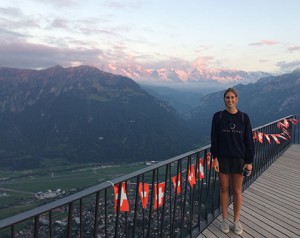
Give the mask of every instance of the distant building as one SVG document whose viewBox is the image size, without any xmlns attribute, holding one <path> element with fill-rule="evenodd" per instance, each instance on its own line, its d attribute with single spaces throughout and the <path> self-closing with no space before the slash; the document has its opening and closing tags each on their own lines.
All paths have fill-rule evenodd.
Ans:
<svg viewBox="0 0 300 238">
<path fill-rule="evenodd" d="M 37 192 L 35 195 L 36 198 L 40 200 L 44 199 L 48 199 L 52 198 L 65 194 L 65 191 L 61 190 L 62 189 L 58 189 L 55 191 L 49 190 L 46 192 Z"/>
<path fill-rule="evenodd" d="M 148 167 L 148 165 L 156 164 L 160 161 L 146 161 L 145 163 Z"/>
<path fill-rule="evenodd" d="M 8 196 L 8 194 L 4 192 L 2 193 L 0 193 L 0 197 L 4 197 Z"/>
</svg>

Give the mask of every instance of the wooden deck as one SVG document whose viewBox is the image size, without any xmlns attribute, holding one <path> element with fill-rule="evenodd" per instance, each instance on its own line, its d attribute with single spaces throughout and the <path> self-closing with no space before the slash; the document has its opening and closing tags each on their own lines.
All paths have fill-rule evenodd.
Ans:
<svg viewBox="0 0 300 238">
<path fill-rule="evenodd" d="M 243 205 L 241 211 L 241 222 L 245 231 L 239 236 L 233 232 L 233 216 L 232 203 L 229 207 L 230 233 L 224 234 L 219 228 L 221 220 L 221 215 L 206 229 L 198 237 L 205 237 L 209 238 L 220 237 L 277 237 L 281 238 L 290 237 L 300 238 L 300 145 L 292 145 L 289 149 L 270 166 L 259 178 L 244 191 L 243 196 Z"/>
</svg>

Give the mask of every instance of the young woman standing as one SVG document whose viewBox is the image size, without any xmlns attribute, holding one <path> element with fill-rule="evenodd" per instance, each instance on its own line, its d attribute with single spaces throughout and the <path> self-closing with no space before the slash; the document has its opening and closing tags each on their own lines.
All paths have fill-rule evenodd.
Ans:
<svg viewBox="0 0 300 238">
<path fill-rule="evenodd" d="M 221 226 L 222 231 L 225 233 L 229 232 L 228 216 L 229 190 L 230 180 L 232 185 L 233 197 L 234 221 L 234 232 L 239 235 L 243 232 L 243 228 L 240 222 L 240 212 L 242 204 L 242 194 L 243 174 L 243 170 L 246 169 L 251 173 L 252 169 L 252 162 L 255 154 L 252 129 L 249 117 L 246 113 L 239 111 L 236 106 L 238 102 L 238 95 L 235 89 L 230 88 L 225 91 L 224 95 L 225 111 L 216 112 L 213 117 L 211 132 L 211 153 L 215 159 L 214 168 L 217 173 L 218 171 L 220 187 L 220 203 L 222 211 L 222 216 L 223 220 Z"/>
</svg>

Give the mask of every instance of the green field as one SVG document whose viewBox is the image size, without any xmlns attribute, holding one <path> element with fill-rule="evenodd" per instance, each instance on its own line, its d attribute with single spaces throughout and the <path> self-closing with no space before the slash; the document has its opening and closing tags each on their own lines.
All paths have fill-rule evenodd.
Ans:
<svg viewBox="0 0 300 238">
<path fill-rule="evenodd" d="M 136 164 L 116 165 L 110 166 L 88 165 L 84 166 L 80 165 L 73 165 L 55 166 L 23 171 L 14 171 L 0 170 L 0 220 L 30 209 L 48 202 L 52 202 L 54 199 L 49 199 L 39 200 L 34 197 L 35 193 L 40 192 L 45 192 L 49 190 L 54 190 L 61 189 L 65 191 L 67 196 L 69 194 L 70 190 L 79 191 L 86 188 L 114 178 L 122 176 L 145 167 L 145 163 Z"/>
</svg>

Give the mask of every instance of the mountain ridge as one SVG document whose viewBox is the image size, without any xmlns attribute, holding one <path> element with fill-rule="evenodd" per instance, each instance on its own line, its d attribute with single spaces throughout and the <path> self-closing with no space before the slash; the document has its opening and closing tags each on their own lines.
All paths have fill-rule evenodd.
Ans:
<svg viewBox="0 0 300 238">
<path fill-rule="evenodd" d="M 0 68 L 0 129 L 2 133 L 0 137 L 0 158 L 2 166 L 7 166 L 15 168 L 21 165 L 26 167 L 41 166 L 41 161 L 45 159 L 62 158 L 75 162 L 120 163 L 150 160 L 162 160 L 185 152 L 193 148 L 195 142 L 188 127 L 171 106 L 147 93 L 134 81 L 126 77 L 105 72 L 91 66 L 84 66 L 65 68 L 56 66 L 43 70 L 28 70 L 5 68 Z"/>
<path fill-rule="evenodd" d="M 182 67 L 183 66 L 174 67 L 170 66 L 156 69 L 152 68 L 145 68 L 139 65 L 126 66 L 118 64 L 109 64 L 107 65 L 102 65 L 100 68 L 105 71 L 125 76 L 131 78 L 140 83 L 152 83 L 150 82 L 157 83 L 204 83 L 231 84 L 244 83 L 244 84 L 256 82 L 259 79 L 263 77 L 271 76 L 271 74 L 266 72 L 256 71 L 258 72 L 249 72 L 240 70 L 230 69 L 218 69 L 204 68 L 195 64 L 190 65 Z"/>
</svg>

